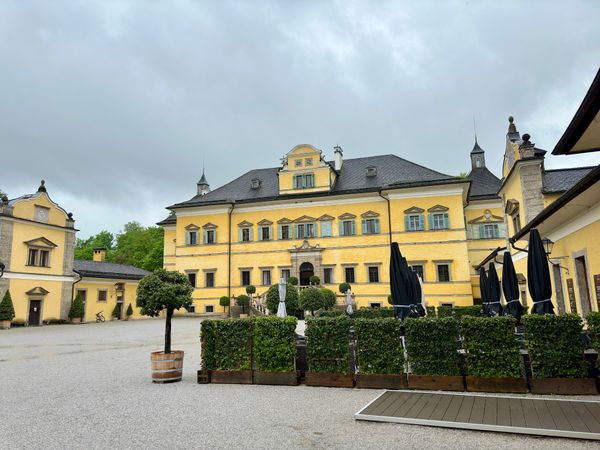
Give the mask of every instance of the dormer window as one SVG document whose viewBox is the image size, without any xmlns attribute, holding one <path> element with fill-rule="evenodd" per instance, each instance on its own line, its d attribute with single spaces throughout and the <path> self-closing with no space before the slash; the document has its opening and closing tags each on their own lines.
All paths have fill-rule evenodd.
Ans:
<svg viewBox="0 0 600 450">
<path fill-rule="evenodd" d="M 251 182 L 251 188 L 253 189 L 257 189 L 259 188 L 261 183 L 260 179 L 252 179 Z"/>
<path fill-rule="evenodd" d="M 293 179 L 294 181 L 294 189 L 301 189 L 312 188 L 315 186 L 314 179 L 314 174 L 311 173 L 307 174 L 295 175 Z"/>
<path fill-rule="evenodd" d="M 374 166 L 370 166 L 365 170 L 367 171 L 366 174 L 367 177 L 375 177 L 377 174 L 377 168 Z"/>
<path fill-rule="evenodd" d="M 300 159 L 296 159 L 295 162 L 295 167 L 302 167 L 302 160 Z"/>
<path fill-rule="evenodd" d="M 305 166 L 312 166 L 313 164 L 313 159 L 311 158 L 306 158 L 305 161 Z"/>
</svg>

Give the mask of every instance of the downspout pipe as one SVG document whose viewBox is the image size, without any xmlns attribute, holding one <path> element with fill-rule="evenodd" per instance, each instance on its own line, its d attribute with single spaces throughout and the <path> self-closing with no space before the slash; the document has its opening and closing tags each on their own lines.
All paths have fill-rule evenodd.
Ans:
<svg viewBox="0 0 600 450">
<path fill-rule="evenodd" d="M 387 204 L 388 225 L 388 230 L 389 242 L 391 245 L 392 241 L 392 234 L 391 213 L 391 207 L 389 198 L 383 195 L 382 193 L 382 189 L 378 190 L 378 195 L 385 200 L 386 200 Z"/>
<path fill-rule="evenodd" d="M 232 246 L 231 233 L 232 217 L 233 211 L 235 207 L 235 200 L 230 203 L 231 208 L 229 209 L 228 216 L 228 297 L 231 298 L 231 274 L 232 256 L 232 252 L 231 250 Z"/>
</svg>

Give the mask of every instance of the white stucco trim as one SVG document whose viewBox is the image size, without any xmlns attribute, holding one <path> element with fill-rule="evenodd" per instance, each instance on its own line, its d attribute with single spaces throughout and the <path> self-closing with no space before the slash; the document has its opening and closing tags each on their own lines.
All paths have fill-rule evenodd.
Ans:
<svg viewBox="0 0 600 450">
<path fill-rule="evenodd" d="M 451 187 L 428 187 L 426 186 L 422 187 L 408 188 L 402 189 L 402 192 L 390 192 L 388 196 L 390 200 L 412 198 L 434 197 L 448 195 L 462 195 L 464 189 L 462 184 L 458 187 L 455 186 Z"/>
<path fill-rule="evenodd" d="M 29 273 L 13 272 L 8 271 L 4 273 L 3 278 L 10 279 L 34 280 L 43 281 L 55 281 L 59 282 L 70 281 L 76 281 L 78 278 L 74 276 L 54 275 Z"/>
<path fill-rule="evenodd" d="M 555 242 L 566 237 L 567 236 L 574 233 L 583 228 L 595 222 L 600 221 L 600 204 L 598 204 L 568 222 L 561 225 L 545 233 L 548 237 L 550 239 Z"/>
</svg>

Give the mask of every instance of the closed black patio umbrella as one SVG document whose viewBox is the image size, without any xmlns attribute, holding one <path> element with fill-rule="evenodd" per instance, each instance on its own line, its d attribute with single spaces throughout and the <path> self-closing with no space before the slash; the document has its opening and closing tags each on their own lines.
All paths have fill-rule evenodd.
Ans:
<svg viewBox="0 0 600 450">
<path fill-rule="evenodd" d="M 554 308 L 550 299 L 552 294 L 552 289 L 547 257 L 543 243 L 539 233 L 537 229 L 533 228 L 530 230 L 528 251 L 527 274 L 528 288 L 533 302 L 532 313 L 537 314 L 554 314 Z"/>
<path fill-rule="evenodd" d="M 423 307 L 422 300 L 422 289 L 421 285 L 419 281 L 418 274 L 411 268 L 409 271 L 411 279 L 412 288 L 412 292 L 413 312 L 416 317 L 424 317 L 426 314 L 425 308 Z"/>
<path fill-rule="evenodd" d="M 411 302 L 408 272 L 406 261 L 402 256 L 397 241 L 391 244 L 390 267 L 390 287 L 395 318 L 403 319 L 410 315 L 410 306 Z"/>
<path fill-rule="evenodd" d="M 512 315 L 519 323 L 524 309 L 519 299 L 520 295 L 517 276 L 510 252 L 506 251 L 503 256 L 502 288 L 506 303 L 503 313 L 503 315 Z"/>
<path fill-rule="evenodd" d="M 483 314 L 488 317 L 488 309 L 489 305 L 488 304 L 489 300 L 488 289 L 488 278 L 485 269 L 482 265 L 479 269 L 480 287 Z"/>
<path fill-rule="evenodd" d="M 500 302 L 501 298 L 501 289 L 500 284 L 494 263 L 490 262 L 488 269 L 488 305 L 487 312 L 488 316 L 496 316 L 501 315 L 502 311 L 502 307 Z"/>
</svg>

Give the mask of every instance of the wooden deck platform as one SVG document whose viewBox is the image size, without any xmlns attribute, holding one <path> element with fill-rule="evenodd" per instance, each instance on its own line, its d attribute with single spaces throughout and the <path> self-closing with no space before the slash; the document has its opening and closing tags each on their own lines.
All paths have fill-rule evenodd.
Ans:
<svg viewBox="0 0 600 450">
<path fill-rule="evenodd" d="M 385 391 L 353 416 L 358 420 L 389 422 L 475 430 L 600 440 L 600 402 L 587 400 L 545 399 L 511 396 L 483 395 L 475 395 L 467 393 L 448 393 L 425 391 Z"/>
</svg>

